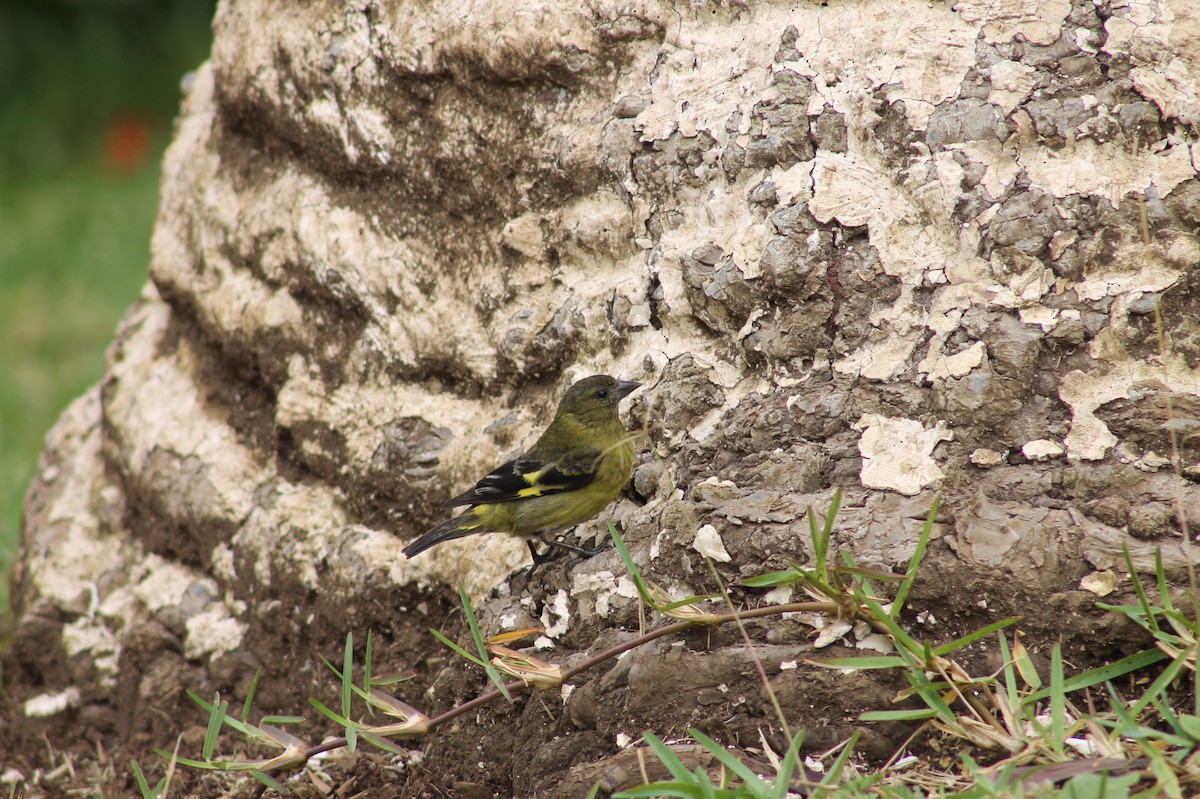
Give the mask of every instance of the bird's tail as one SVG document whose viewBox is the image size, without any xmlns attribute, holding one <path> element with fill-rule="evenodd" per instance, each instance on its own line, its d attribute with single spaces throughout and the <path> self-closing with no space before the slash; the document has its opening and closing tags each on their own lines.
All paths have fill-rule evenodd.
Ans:
<svg viewBox="0 0 1200 799">
<path fill-rule="evenodd" d="M 483 531 L 486 528 L 472 508 L 464 513 L 454 518 L 442 522 L 424 533 L 405 547 L 402 553 L 408 558 L 412 558 L 424 551 L 440 543 Z"/>
</svg>

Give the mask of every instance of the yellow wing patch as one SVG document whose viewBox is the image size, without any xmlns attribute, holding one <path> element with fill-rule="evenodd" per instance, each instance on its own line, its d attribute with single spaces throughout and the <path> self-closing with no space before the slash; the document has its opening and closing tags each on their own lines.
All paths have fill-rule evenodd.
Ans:
<svg viewBox="0 0 1200 799">
<path fill-rule="evenodd" d="M 553 469 L 554 465 L 549 465 L 535 472 L 519 475 L 528 486 L 520 489 L 516 493 L 517 498 L 528 498 L 542 496 L 547 488 L 554 489 L 561 489 L 561 486 L 549 486 L 541 484 L 541 477 Z"/>
</svg>

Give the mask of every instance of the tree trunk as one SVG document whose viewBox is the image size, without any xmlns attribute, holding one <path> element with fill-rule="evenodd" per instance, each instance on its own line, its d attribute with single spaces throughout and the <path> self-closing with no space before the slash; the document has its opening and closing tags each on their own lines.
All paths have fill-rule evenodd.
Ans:
<svg viewBox="0 0 1200 799">
<path fill-rule="evenodd" d="M 901 0 L 780 4 L 226 1 L 218 9 L 213 57 L 190 80 L 164 173 L 149 285 L 116 334 L 105 379 L 62 415 L 27 499 L 10 665 L 19 673 L 8 736 L 30 764 L 45 765 L 43 737 L 71 749 L 86 730 L 106 748 L 141 755 L 205 719 L 181 691 L 242 697 L 260 668 L 260 709 L 303 713 L 310 695 L 334 705 L 337 686 L 316 657 L 337 661 L 346 632 L 376 634 L 376 668 L 419 671 L 406 699 L 432 715 L 484 686 L 425 631 L 462 629 L 450 586 L 467 586 L 485 631 L 545 625 L 557 662 L 609 645 L 638 626 L 638 608 L 615 552 L 509 579 L 529 559 L 522 542 L 502 535 L 464 537 L 406 562 L 402 545 L 445 515 L 439 504 L 534 441 L 570 381 L 600 371 L 646 384 L 626 405 L 646 436 L 631 485 L 617 504 L 580 530 L 585 538 L 617 523 L 648 578 L 679 595 L 717 590 L 707 554 L 724 584 L 812 559 L 805 508 L 825 509 L 835 489 L 845 492 L 834 544 L 861 564 L 903 571 L 935 495 L 944 499 L 911 607 L 933 614 L 927 637 L 937 642 L 1015 614 L 1031 648 L 1059 639 L 1079 666 L 1135 650 L 1129 630 L 1095 608 L 1080 579 L 1124 570 L 1122 546 L 1146 569 L 1160 548 L 1169 577 L 1182 576 L 1200 476 L 1200 293 L 1198 289 L 1200 6 L 1175 0 L 962 0 L 955 5 Z M 778 726 L 736 629 L 639 652 L 582 678 L 571 698 L 497 705 L 428 739 L 425 765 L 404 773 L 405 796 L 436 788 L 460 795 L 581 796 L 617 749 L 617 733 L 677 734 L 694 724 L 748 744 Z M 779 665 L 811 651 L 809 628 L 789 618 L 752 627 L 789 721 L 821 749 L 856 727 L 859 712 L 888 706 L 895 683 Z M 887 755 L 906 731 L 872 727 L 866 752 Z"/>
</svg>

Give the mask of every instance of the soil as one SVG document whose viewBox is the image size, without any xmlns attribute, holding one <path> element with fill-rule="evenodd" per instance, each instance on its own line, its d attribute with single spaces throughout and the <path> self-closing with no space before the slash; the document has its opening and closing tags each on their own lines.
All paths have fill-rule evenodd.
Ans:
<svg viewBox="0 0 1200 799">
<path fill-rule="evenodd" d="M 362 742 L 357 751 L 335 750 L 286 783 L 295 797 L 343 796 L 566 797 L 582 796 L 598 782 L 606 793 L 637 784 L 642 777 L 628 744 L 647 730 L 668 741 L 682 739 L 694 727 L 750 757 L 761 759 L 764 742 L 779 753 L 787 743 L 755 662 L 759 663 L 792 731 L 806 730 L 804 753 L 819 754 L 859 731 L 858 762 L 879 765 L 902 747 L 925 757 L 941 756 L 927 736 L 909 742 L 914 724 L 865 724 L 856 720 L 862 711 L 891 708 L 895 693 L 907 686 L 898 672 L 843 672 L 812 666 L 808 659 L 860 655 L 849 632 L 836 645 L 816 649 L 811 619 L 769 617 L 737 626 L 691 630 L 654 641 L 578 676 L 568 692 L 531 690 L 480 707 L 417 741 L 400 742 L 404 755 L 389 754 Z M 138 790 L 128 764 L 136 760 L 153 780 L 164 774 L 165 760 L 154 752 L 179 744 L 181 753 L 194 758 L 202 746 L 207 715 L 183 695 L 187 689 L 206 697 L 219 689 L 236 711 L 254 675 L 248 664 L 230 669 L 216 686 L 175 648 L 174 665 L 136 679 L 125 671 L 116 689 L 88 697 L 75 711 L 21 722 L 21 703 L 38 694 L 43 675 L 28 672 L 26 663 L 43 661 L 45 642 L 25 626 L 5 651 L 4 670 L 8 680 L 0 739 L 5 767 L 26 774 L 19 796 L 53 796 L 84 789 L 113 797 Z M 356 631 L 356 662 L 363 662 L 366 618 L 371 618 L 375 671 L 409 673 L 412 677 L 389 691 L 432 717 L 488 690 L 487 678 L 424 630 L 433 626 L 465 647 L 472 647 L 456 598 L 444 590 L 365 598 L 338 618 L 320 618 L 303 628 L 285 626 L 248 643 L 263 671 L 252 719 L 266 713 L 305 715 L 309 721 L 289 730 L 310 743 L 339 731 L 306 704 L 307 696 L 337 708 L 339 681 L 319 660 L 339 661 L 344 629 Z M 1008 613 L 1017 613 L 1036 662 L 1045 663 L 1048 642 L 1062 639 L 1068 661 L 1081 670 L 1148 644 L 1135 630 L 1094 608 L 1091 595 L 1064 590 L 1039 603 L 1006 593 L 1004 585 L 964 575 L 944 543 L 934 542 L 904 617 L 906 627 L 937 645 Z M 484 634 L 514 608 L 536 619 L 561 589 L 615 565 L 611 550 L 583 563 L 557 560 L 529 578 L 520 571 L 480 611 Z M 580 620 L 552 651 L 530 654 L 568 666 L 583 656 L 635 635 L 640 628 L 637 606 L 630 600 L 602 618 Z M 228 772 L 205 772 L 181 766 L 173 775 L 172 796 L 253 795 L 257 782 Z M 995 646 L 986 641 L 955 655 L 971 674 L 991 673 L 998 665 Z M 688 580 L 701 591 L 719 590 L 714 580 L 678 569 L 647 574 L 663 584 Z M 263 749 L 246 751 L 238 736 L 225 735 L 217 751 L 228 756 L 263 756 Z M 169 631 L 147 628 L 136 638 L 148 648 L 171 649 Z M 733 589 L 731 598 L 740 608 L 760 605 L 765 591 Z M 734 567 L 721 564 L 725 585 L 738 576 Z M 699 766 L 707 762 L 702 748 L 686 750 Z M 748 542 L 762 531 L 749 524 L 740 531 Z M 635 553 L 647 542 L 631 541 Z M 150 684 L 154 695 L 137 695 Z M 727 536 L 729 547 L 745 543 Z"/>
</svg>

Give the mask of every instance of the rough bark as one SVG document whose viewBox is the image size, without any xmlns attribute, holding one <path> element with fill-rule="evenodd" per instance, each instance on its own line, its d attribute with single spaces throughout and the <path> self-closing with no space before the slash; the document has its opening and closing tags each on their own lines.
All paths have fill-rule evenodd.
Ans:
<svg viewBox="0 0 1200 799">
<path fill-rule="evenodd" d="M 57 741 L 88 728 L 106 745 L 168 745 L 184 717 L 181 689 L 242 691 L 261 667 L 267 708 L 298 711 L 323 677 L 310 671 L 317 652 L 334 659 L 346 631 L 377 631 L 388 667 L 418 666 L 443 705 L 479 686 L 428 654 L 424 629 L 451 624 L 447 585 L 468 585 L 490 630 L 541 622 L 563 656 L 603 645 L 637 623 L 637 607 L 613 552 L 489 593 L 528 559 L 522 543 L 499 536 L 467 538 L 406 562 L 401 546 L 439 517 L 438 503 L 532 440 L 571 379 L 601 371 L 644 382 L 630 413 L 652 433 L 629 491 L 612 512 L 651 578 L 680 593 L 714 588 L 702 550 L 728 582 L 808 559 L 804 509 L 845 491 L 836 542 L 860 562 L 890 568 L 906 562 L 934 495 L 945 497 L 917 604 L 933 611 L 944 637 L 1016 613 L 1034 642 L 1063 636 L 1076 663 L 1129 650 L 1129 629 L 1094 611 L 1080 578 L 1120 567 L 1122 545 L 1145 567 L 1160 547 L 1170 575 L 1182 574 L 1184 520 L 1200 518 L 1198 259 L 1200 8 L 1183 0 L 963 0 L 955 5 L 898 0 L 787 4 L 282 2 L 231 0 L 218 9 L 213 57 L 190 79 L 165 170 L 148 287 L 117 333 L 104 381 L 69 408 L 53 431 L 27 502 L 11 658 L 21 674 L 13 720 L 33 762 L 43 731 Z M 748 742 L 772 717 L 736 633 L 640 653 L 578 689 L 556 719 L 537 702 L 498 709 L 429 745 L 439 773 L 411 777 L 409 792 L 435 782 L 462 795 L 568 796 L 616 750 L 615 733 L 676 732 L 698 722 Z M 859 710 L 888 702 L 888 684 L 777 667 L 807 650 L 807 629 L 793 619 L 753 630 L 780 649 L 766 659 L 783 702 L 817 747 L 850 729 Z"/>
</svg>

